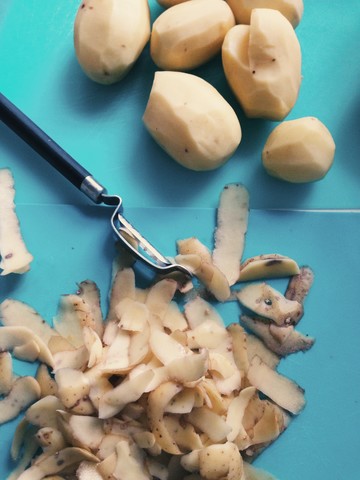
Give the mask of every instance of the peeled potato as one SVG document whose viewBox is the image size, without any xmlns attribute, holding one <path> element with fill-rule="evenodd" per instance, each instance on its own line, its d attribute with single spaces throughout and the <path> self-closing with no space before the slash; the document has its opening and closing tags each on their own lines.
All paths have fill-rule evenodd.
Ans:
<svg viewBox="0 0 360 480">
<path fill-rule="evenodd" d="M 310 182 L 322 179 L 330 169 L 333 163 L 335 151 L 335 143 L 330 132 L 323 123 L 314 117 L 305 117 L 294 120 L 283 122 L 272 131 L 266 142 L 262 152 L 262 159 L 263 165 L 268 173 L 273 176 L 289 182 L 298 183 Z"/>
<path fill-rule="evenodd" d="M 222 58 L 225 75 L 230 86 L 247 116 L 255 118 L 264 118 L 272 120 L 281 120 L 286 117 L 293 107 L 297 99 L 301 81 L 301 52 L 299 42 L 291 24 L 279 11 L 270 9 L 252 9 L 250 25 L 237 25 L 229 30 L 225 37 L 222 49 Z"/>
<path fill-rule="evenodd" d="M 156 65 L 164 70 L 172 70 L 187 71 L 199 66 L 208 61 L 221 50 L 221 46 L 226 33 L 229 29 L 235 25 L 235 19 L 230 7 L 222 0 L 194 0 L 176 5 L 163 12 L 154 22 L 151 35 L 150 52 L 152 58 Z"/>
<path fill-rule="evenodd" d="M 257 8 L 271 8 L 280 11 L 290 22 L 294 28 L 298 25 L 302 17 L 304 8 L 303 0 L 226 0 L 235 15 L 236 21 L 239 24 L 249 24 L 252 9 Z"/>
<path fill-rule="evenodd" d="M 227 161 L 237 148 L 241 140 L 241 129 L 239 121 L 233 109 L 212 85 L 199 77 L 188 73 L 167 71 L 169 72 L 156 72 L 149 98 L 143 118 L 144 124 L 152 136 L 159 144 L 172 158 L 185 167 L 194 170 L 211 170 L 219 167 Z"/>
<path fill-rule="evenodd" d="M 112 84 L 124 77 L 134 64 L 140 55 L 150 37 L 150 12 L 147 0 L 96 0 L 86 0 L 80 6 L 76 16 L 74 28 L 74 42 L 76 55 L 80 65 L 86 74 L 94 81 L 104 84 Z"/>
</svg>

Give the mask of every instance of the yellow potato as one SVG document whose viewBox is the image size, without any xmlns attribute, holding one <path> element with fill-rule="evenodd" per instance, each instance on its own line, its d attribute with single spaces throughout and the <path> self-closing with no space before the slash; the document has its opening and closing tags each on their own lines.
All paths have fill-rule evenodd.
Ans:
<svg viewBox="0 0 360 480">
<path fill-rule="evenodd" d="M 298 25 L 302 17 L 304 8 L 303 0 L 226 0 L 235 15 L 236 21 L 239 24 L 249 24 L 250 22 L 251 11 L 255 8 L 270 8 L 278 10 L 290 21 L 294 28 Z"/>
<path fill-rule="evenodd" d="M 76 55 L 80 65 L 86 74 L 94 81 L 104 84 L 112 84 L 124 77 L 134 64 L 140 55 L 150 37 L 150 12 L 147 0 L 90 0 L 86 0 L 80 6 L 76 16 L 74 27 L 74 42 Z"/>
<path fill-rule="evenodd" d="M 222 49 L 222 56 L 224 71 L 228 82 L 244 111 L 248 117 L 263 118 L 274 120 L 282 120 L 292 109 L 297 99 L 301 81 L 301 52 L 299 42 L 293 28 L 290 23 L 279 11 L 270 9 L 254 9 L 252 12 L 250 25 L 237 25 L 229 30 L 225 37 Z"/>
<path fill-rule="evenodd" d="M 188 73 L 178 72 L 156 72 L 149 98 L 143 118 L 144 123 L 150 133 L 159 144 L 172 158 L 185 167 L 194 170 L 212 170 L 225 163 L 235 151 L 241 140 L 241 129 L 239 121 L 233 109 L 214 87 L 199 77 Z"/>
<path fill-rule="evenodd" d="M 164 70 L 172 70 L 187 71 L 195 68 L 205 63 L 220 51 L 223 40 L 228 30 L 235 25 L 235 19 L 230 7 L 222 0 L 194 0 L 176 5 L 163 12 L 154 22 L 151 35 L 150 49 L 151 57 L 158 67 Z"/>
<path fill-rule="evenodd" d="M 324 124 L 314 117 L 304 117 L 294 120 L 283 122 L 274 129 L 269 136 L 262 151 L 262 159 L 263 165 L 269 174 L 289 182 L 298 183 L 310 182 L 322 179 L 330 169 L 333 163 L 335 152 L 335 143 L 331 134 Z"/>
</svg>

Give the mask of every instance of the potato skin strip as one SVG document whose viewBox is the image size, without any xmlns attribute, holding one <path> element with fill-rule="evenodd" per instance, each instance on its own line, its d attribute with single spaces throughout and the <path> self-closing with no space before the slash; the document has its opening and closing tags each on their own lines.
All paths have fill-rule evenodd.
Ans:
<svg viewBox="0 0 360 480">
<path fill-rule="evenodd" d="M 162 384 L 149 394 L 148 401 L 148 419 L 150 428 L 161 448 L 166 452 L 174 455 L 178 455 L 182 453 L 181 451 L 168 430 L 164 421 L 164 413 L 168 404 L 171 402 L 172 398 L 180 392 L 184 388 L 180 385 L 173 382 L 167 382 Z"/>
<path fill-rule="evenodd" d="M 281 407 L 293 414 L 299 414 L 305 405 L 304 391 L 301 387 L 291 380 L 268 367 L 260 358 L 255 356 L 250 364 L 247 374 L 247 376 L 251 384 L 255 386 L 257 389 L 270 398 Z"/>
<path fill-rule="evenodd" d="M 25 376 L 15 380 L 10 391 L 7 396 L 0 400 L 0 424 L 5 423 L 17 417 L 21 411 L 25 409 L 35 401 L 39 399 L 41 391 L 37 382 L 33 377 Z"/>
<path fill-rule="evenodd" d="M 178 284 L 173 278 L 161 278 L 144 290 L 136 286 L 134 269 L 122 266 L 112 277 L 108 311 L 104 322 L 100 306 L 100 292 L 96 284 L 88 279 L 80 283 L 77 294 L 61 295 L 53 329 L 29 305 L 13 300 L 5 300 L 0 306 L 0 313 L 4 326 L 0 327 L 0 374 L 0 422 L 12 418 L 29 405 L 15 436 L 12 453 L 19 461 L 19 475 L 8 480 L 61 480 L 66 477 L 82 480 L 106 478 L 149 480 L 153 477 L 165 480 L 172 478 L 218 480 L 263 480 L 273 478 L 251 467 L 242 460 L 252 461 L 285 430 L 293 416 L 299 414 L 305 405 L 304 390 L 292 380 L 278 373 L 276 368 L 282 356 L 312 347 L 314 340 L 295 330 L 294 326 L 301 318 L 304 300 L 312 284 L 313 274 L 307 266 L 299 270 L 295 261 L 277 254 L 259 255 L 241 263 L 249 206 L 248 192 L 241 184 L 227 185 L 222 193 L 218 213 L 217 243 L 214 254 L 194 236 L 178 242 L 179 255 L 196 273 L 203 289 L 196 288 L 180 302 L 176 295 Z M 285 296 L 264 282 L 244 285 L 240 290 L 231 292 L 230 282 L 241 281 L 239 274 L 243 265 L 251 277 L 258 275 L 293 275 Z M 9 351 L 21 358 L 42 361 L 35 378 L 13 376 Z M 241 315 L 239 324 L 223 318 L 214 304 L 215 298 L 219 302 L 238 299 L 244 313 L 249 310 L 252 316 Z M 31 450 L 25 466 L 20 457 L 20 449 L 25 446 L 30 431 L 41 453 Z M 15 395 L 22 399 L 21 410 L 13 409 Z M 214 265 L 217 255 L 223 270 Z"/>
<path fill-rule="evenodd" d="M 54 364 L 54 360 L 52 355 L 49 349 L 42 339 L 38 335 L 34 334 L 32 330 L 26 327 L 16 326 L 2 326 L 0 329 L 0 351 L 10 351 L 17 347 L 21 346 L 27 343 L 32 340 L 38 345 L 39 349 L 38 359 L 44 363 L 52 367 Z"/>
<path fill-rule="evenodd" d="M 28 250 L 23 239 L 20 228 L 20 224 L 15 209 L 15 194 L 14 179 L 10 169 L 4 168 L 0 170 L 0 265 L 1 275 L 6 275 L 12 273 L 24 273 L 29 270 L 33 257 Z"/>
<path fill-rule="evenodd" d="M 231 286 L 235 284 L 239 277 L 240 264 L 244 248 L 245 237 L 247 229 L 249 208 L 249 195 L 247 190 L 242 184 L 230 184 L 225 186 L 220 196 L 219 204 L 217 214 L 217 227 L 215 231 L 215 247 L 213 253 L 213 260 L 215 265 L 223 272 Z"/>
<path fill-rule="evenodd" d="M 6 395 L 10 392 L 13 382 L 13 374 L 12 361 L 12 357 L 10 353 L 3 350 L 0 354 L 0 395 Z"/>
<path fill-rule="evenodd" d="M 300 273 L 300 269 L 297 263 L 291 258 L 278 254 L 264 254 L 249 258 L 245 261 L 241 263 L 240 268 L 239 282 L 273 278 L 286 277 L 299 274 Z"/>
<path fill-rule="evenodd" d="M 284 326 L 297 323 L 302 315 L 302 307 L 300 303 L 296 301 L 286 299 L 282 294 L 263 281 L 262 283 L 255 283 L 246 286 L 237 293 L 238 301 L 245 307 L 253 312 L 257 315 L 268 319 L 280 326 Z"/>
<path fill-rule="evenodd" d="M 299 274 L 292 277 L 289 282 L 288 286 L 285 293 L 285 297 L 290 300 L 294 300 L 299 302 L 299 303 L 303 304 L 312 286 L 314 279 L 314 274 L 311 268 L 307 266 L 302 266 L 300 269 Z"/>
<path fill-rule="evenodd" d="M 274 324 L 266 323 L 261 318 L 255 317 L 251 317 L 247 315 L 241 315 L 241 321 L 242 325 L 252 332 L 273 352 L 282 357 L 283 357 L 296 352 L 309 350 L 315 344 L 315 339 L 305 335 L 298 331 L 291 325 L 284 327 L 280 327 Z"/>
</svg>

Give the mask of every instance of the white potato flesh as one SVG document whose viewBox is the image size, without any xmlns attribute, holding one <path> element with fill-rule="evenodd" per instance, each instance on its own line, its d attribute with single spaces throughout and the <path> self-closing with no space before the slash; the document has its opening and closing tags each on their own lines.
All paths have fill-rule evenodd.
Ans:
<svg viewBox="0 0 360 480">
<path fill-rule="evenodd" d="M 224 274 L 220 270 L 212 261 L 210 262 L 204 260 L 203 256 L 195 253 L 183 255 L 181 254 L 175 256 L 175 262 L 187 268 L 206 288 L 216 299 L 222 302 L 226 301 L 230 296 L 230 286 Z"/>
<path fill-rule="evenodd" d="M 275 371 L 279 358 L 236 323 L 226 328 L 222 317 L 214 306 L 199 296 L 186 301 L 184 306 L 175 296 L 176 282 L 170 279 L 162 279 L 145 291 L 137 294 L 133 274 L 123 271 L 114 279 L 108 327 L 101 336 L 95 332 L 92 309 L 81 309 L 78 319 L 85 344 L 77 349 L 59 335 L 50 335 L 49 343 L 54 352 L 54 380 L 45 365 L 41 366 L 44 385 L 52 380 L 52 386 L 44 389 L 58 396 L 49 395 L 34 403 L 26 412 L 23 426 L 19 428 L 13 449 L 16 457 L 24 441 L 20 437 L 33 431 L 43 452 L 37 456 L 32 452 L 32 460 L 23 477 L 27 480 L 78 473 L 79 478 L 129 478 L 150 478 L 155 475 L 164 480 L 191 478 L 245 480 L 240 450 L 248 456 L 256 455 L 275 439 L 289 423 L 290 413 L 298 414 L 305 404 L 304 392 L 297 384 Z M 281 327 L 267 320 L 267 334 L 279 345 L 286 343 L 294 330 L 293 326 Z M 288 295 L 304 300 L 304 283 L 289 286 Z M 165 467 L 156 459 L 168 454 L 179 457 L 185 452 L 192 452 Z M 26 350 L 25 335 L 11 342 Z M 65 467 L 64 472 L 56 469 L 54 451 Z M 180 464 L 193 473 L 190 477 L 180 468 Z M 85 299 L 75 295 L 75 303 L 81 302 Z M 208 259 L 210 252 L 206 249 L 201 252 Z M 0 331 L 8 329 L 22 327 L 1 327 Z M 171 325 L 171 318 L 175 318 L 176 327 Z M 68 363 L 73 368 L 60 368 Z M 109 345 L 103 345 L 105 335 Z M 94 291 L 96 304 L 99 295 Z M 262 394 L 271 400 L 262 400 Z"/>
<path fill-rule="evenodd" d="M 149 317 L 149 311 L 146 305 L 133 299 L 127 298 L 119 302 L 116 308 L 116 313 L 118 317 L 119 321 L 119 328 L 133 332 L 138 331 L 142 331 L 147 324 Z"/>
<path fill-rule="evenodd" d="M 262 160 L 264 168 L 270 175 L 285 181 L 295 183 L 303 183 L 321 180 L 328 172 L 333 164 L 336 146 L 333 137 L 325 125 L 318 119 L 314 117 L 304 117 L 283 122 L 274 129 L 270 134 L 263 148 L 262 155 Z"/>
<path fill-rule="evenodd" d="M 54 326 L 55 330 L 72 344 L 76 348 L 83 346 L 84 342 L 82 328 L 85 326 L 95 328 L 95 322 L 89 305 L 78 295 L 71 294 L 69 295 L 63 295 L 59 302 L 57 314 L 54 320 Z"/>
<path fill-rule="evenodd" d="M 84 345 L 89 354 L 88 367 L 90 368 L 97 364 L 101 360 L 103 352 L 103 348 L 101 340 L 97 333 L 92 328 L 88 327 L 83 327 Z"/>
<path fill-rule="evenodd" d="M 33 257 L 27 248 L 22 235 L 19 221 L 15 209 L 15 194 L 14 179 L 11 170 L 7 168 L 0 168 L 0 267 L 1 275 L 6 275 L 12 273 L 24 273 L 29 270 Z"/>
<path fill-rule="evenodd" d="M 11 389 L 14 380 L 13 376 L 12 357 L 10 353 L 3 350 L 0 354 L 0 395 L 7 395 Z"/>
<path fill-rule="evenodd" d="M 75 369 L 69 368 L 63 368 L 58 370 L 55 374 L 55 378 L 58 388 L 58 394 L 60 399 L 64 406 L 70 409 L 77 405 L 83 398 L 87 396 L 89 392 L 90 386 L 89 382 L 86 376 L 80 371 Z"/>
<path fill-rule="evenodd" d="M 186 319 L 183 313 L 180 309 L 178 305 L 174 300 L 168 306 L 168 308 L 163 319 L 163 324 L 165 328 L 172 332 L 177 331 L 185 331 L 188 327 Z"/>
<path fill-rule="evenodd" d="M 115 468 L 113 474 L 114 478 L 118 480 L 129 480 L 133 479 L 142 480 L 151 480 L 151 476 L 146 467 L 143 453 L 136 445 L 125 440 L 120 440 L 116 446 L 116 455 L 117 459 Z"/>
<path fill-rule="evenodd" d="M 96 283 L 90 280 L 86 280 L 81 282 L 78 286 L 79 288 L 77 294 L 89 305 L 94 322 L 94 329 L 99 336 L 102 336 L 104 327 L 103 322 L 103 318 L 101 310 L 100 295 L 100 291 Z"/>
<path fill-rule="evenodd" d="M 213 253 L 213 260 L 216 266 L 223 272 L 231 286 L 239 279 L 239 273 L 240 263 L 243 253 L 248 222 L 249 204 L 249 194 L 246 188 L 240 184 L 227 184 L 221 192 L 217 212 L 217 225 L 214 236 L 215 245 Z"/>
<path fill-rule="evenodd" d="M 251 317 L 247 315 L 241 315 L 241 323 L 263 341 L 268 348 L 273 352 L 281 356 L 285 356 L 300 351 L 305 351 L 311 348 L 315 342 L 314 338 L 305 335 L 294 329 L 293 325 L 282 327 L 272 324 L 266 323 L 260 319 Z"/>
<path fill-rule="evenodd" d="M 164 71 L 155 73 L 154 80 L 143 118 L 144 123 L 149 132 L 158 143 L 172 158 L 185 167 L 194 170 L 210 170 L 220 167 L 230 158 L 237 148 L 241 140 L 241 127 L 235 112 L 230 105 L 215 88 L 202 78 L 188 73 Z"/>
<path fill-rule="evenodd" d="M 280 11 L 290 22 L 294 28 L 299 24 L 303 14 L 304 7 L 303 0 L 226 0 L 233 12 L 238 24 L 250 24 L 251 13 L 254 8 L 271 8 Z"/>
<path fill-rule="evenodd" d="M 154 330 L 150 336 L 150 348 L 154 354 L 163 365 L 167 365 L 173 360 L 185 357 L 187 355 L 191 354 L 190 350 L 186 348 L 167 334 L 158 330 Z"/>
<path fill-rule="evenodd" d="M 231 324 L 226 328 L 231 337 L 232 343 L 232 348 L 233 358 L 236 365 L 241 374 L 245 374 L 248 368 L 249 364 L 247 346 L 247 340 L 248 336 L 247 334 L 240 324 Z"/>
<path fill-rule="evenodd" d="M 243 462 L 239 451 L 236 445 L 230 442 L 218 445 L 212 445 L 204 448 L 199 451 L 199 470 L 202 478 L 206 480 L 220 480 L 224 479 L 229 480 L 245 480 L 243 472 Z"/>
<path fill-rule="evenodd" d="M 106 318 L 106 322 L 110 323 L 118 320 L 116 310 L 118 304 L 124 299 L 129 298 L 135 300 L 135 293 L 136 289 L 135 284 L 135 275 L 133 269 L 129 268 L 125 268 L 117 271 L 112 282 L 110 294 L 109 307 L 108 313 Z"/>
<path fill-rule="evenodd" d="M 244 447 L 248 445 L 249 437 L 242 423 L 246 408 L 251 398 L 253 398 L 256 394 L 256 388 L 252 386 L 242 389 L 238 396 L 234 397 L 230 403 L 227 411 L 226 422 L 231 428 L 227 436 L 227 440 L 235 442 L 239 448 L 244 449 Z"/>
<path fill-rule="evenodd" d="M 146 388 L 153 378 L 154 374 L 150 369 L 134 377 L 125 379 L 118 386 L 104 394 L 100 399 L 99 408 L 99 418 L 103 418 L 103 419 L 112 417 L 122 410 L 128 403 L 134 402 L 139 399 L 146 389 Z"/>
<path fill-rule="evenodd" d="M 36 310 L 26 303 L 13 299 L 7 298 L 0 305 L 0 319 L 3 325 L 8 326 L 24 326 L 30 329 L 46 343 L 49 341 L 52 336 L 59 335 L 41 316 Z"/>
<path fill-rule="evenodd" d="M 226 32 L 235 25 L 235 19 L 231 9 L 223 0 L 193 0 L 172 7 L 160 14 L 154 22 L 152 28 L 150 46 L 150 53 L 153 60 L 158 67 L 165 70 L 189 71 L 207 62 L 219 52 Z"/>
<path fill-rule="evenodd" d="M 211 440 L 215 443 L 222 442 L 227 436 L 231 430 L 231 427 L 227 424 L 225 419 L 221 416 L 215 413 L 207 407 L 202 407 L 198 408 L 194 408 L 190 414 L 186 415 L 186 419 L 198 429 L 207 434 Z"/>
<path fill-rule="evenodd" d="M 53 355 L 54 361 L 53 369 L 55 374 L 59 370 L 63 368 L 71 368 L 76 369 L 83 370 L 89 361 L 89 353 L 85 345 L 84 345 L 76 349 L 59 351 Z"/>
<path fill-rule="evenodd" d="M 178 393 L 182 391 L 183 387 L 173 382 L 167 382 L 162 384 L 149 394 L 148 401 L 148 420 L 150 429 L 154 435 L 158 443 L 165 452 L 175 455 L 178 455 L 182 453 L 181 451 L 168 430 L 164 421 L 164 415 L 167 406 Z"/>
<path fill-rule="evenodd" d="M 85 448 L 95 451 L 99 446 L 105 434 L 103 428 L 103 421 L 96 417 L 84 415 L 72 415 L 64 411 L 58 411 L 60 425 L 66 437 L 72 444 L 74 446 Z"/>
<path fill-rule="evenodd" d="M 36 343 L 39 349 L 38 359 L 44 363 L 50 366 L 54 366 L 54 360 L 52 355 L 49 349 L 42 339 L 37 335 L 30 329 L 26 327 L 16 326 L 2 326 L 0 329 L 0 351 L 13 351 L 15 347 L 17 347 L 25 345 L 32 340 Z"/>
<path fill-rule="evenodd" d="M 275 369 L 278 365 L 280 361 L 280 357 L 266 346 L 263 341 L 262 341 L 254 335 L 247 333 L 247 349 L 248 361 L 251 362 L 252 358 L 256 355 L 261 358 L 261 360 L 265 363 L 271 368 Z"/>
<path fill-rule="evenodd" d="M 79 6 L 74 26 L 74 42 L 76 55 L 80 65 L 84 71 L 92 80 L 104 84 L 112 84 L 122 79 L 134 65 L 148 41 L 150 36 L 150 12 L 147 0 L 87 0 Z"/>
<path fill-rule="evenodd" d="M 49 396 L 42 398 L 36 402 L 31 405 L 27 410 L 25 416 L 26 420 L 31 424 L 37 426 L 41 428 L 46 427 L 51 427 L 55 429 L 58 427 L 57 419 L 58 417 L 57 411 L 63 409 L 64 407 L 63 403 L 59 399 L 59 398 L 53 395 L 49 395 Z"/>
<path fill-rule="evenodd" d="M 81 461 L 86 460 L 94 462 L 98 461 L 97 457 L 84 449 L 73 447 L 67 447 L 49 456 L 42 457 L 23 473 L 18 480 L 40 480 L 51 475 L 61 472 L 68 467 L 79 464 Z"/>
<path fill-rule="evenodd" d="M 55 381 L 50 374 L 48 367 L 44 364 L 40 364 L 37 370 L 35 378 L 38 382 L 41 389 L 41 397 L 45 397 L 49 395 L 57 395 L 57 386 Z"/>
<path fill-rule="evenodd" d="M 82 461 L 76 471 L 76 478 L 79 480 L 103 480 L 103 477 L 99 474 L 97 470 L 97 466 L 95 463 L 86 461 Z"/>
<path fill-rule="evenodd" d="M 12 385 L 11 389 L 6 396 L 0 399 L 0 424 L 5 423 L 17 417 L 21 411 L 22 411 L 34 402 L 39 399 L 41 391 L 37 381 L 33 377 L 27 376 L 16 378 Z"/>
<path fill-rule="evenodd" d="M 245 307 L 258 315 L 268 319 L 280 326 L 290 325 L 297 322 L 303 311 L 300 303 L 294 300 L 288 300 L 278 291 L 263 281 L 262 283 L 253 283 L 246 286 L 237 293 L 237 297 L 240 303 Z"/>
<path fill-rule="evenodd" d="M 33 362 L 39 357 L 40 349 L 37 343 L 32 339 L 27 342 L 21 345 L 13 347 L 13 356 L 21 360 L 32 362 Z"/>
<path fill-rule="evenodd" d="M 152 321 L 154 321 L 154 315 L 162 321 L 163 317 L 165 316 L 168 309 L 169 305 L 173 298 L 177 289 L 177 284 L 175 280 L 169 279 L 163 279 L 158 282 L 151 287 L 146 297 L 145 304 L 148 308 L 150 312 L 153 316 Z"/>
<path fill-rule="evenodd" d="M 11 473 L 7 478 L 7 480 L 18 480 L 20 476 L 26 469 L 31 462 L 38 449 L 38 444 L 34 440 L 32 434 L 26 437 L 24 442 L 22 454 L 21 458 L 18 461 L 15 468 L 13 469 Z M 53 480 L 59 480 L 58 478 Z"/>
<path fill-rule="evenodd" d="M 225 328 L 224 322 L 222 318 L 215 307 L 201 297 L 199 295 L 193 299 L 185 303 L 185 315 L 191 330 L 193 330 L 200 325 L 205 322 L 210 322 L 214 323 L 219 326 Z"/>
<path fill-rule="evenodd" d="M 238 280 L 241 281 L 250 281 L 270 278 L 287 277 L 298 274 L 300 273 L 300 269 L 296 261 L 286 256 L 278 254 L 264 254 L 252 257 L 241 263 L 240 268 L 240 274 Z"/>
<path fill-rule="evenodd" d="M 279 11 L 275 10 L 262 8 L 252 10 L 250 25 L 237 25 L 227 32 L 222 48 L 222 58 L 225 75 L 230 86 L 247 116 L 253 118 L 263 118 L 273 120 L 281 120 L 285 118 L 294 106 L 298 97 L 301 81 L 301 51 L 298 39 L 291 24 Z"/>
<path fill-rule="evenodd" d="M 278 405 L 293 414 L 299 414 L 305 405 L 304 391 L 301 387 L 291 380 L 272 369 L 267 365 L 258 357 L 255 356 L 251 361 L 247 375 L 250 382 L 253 385 L 260 391 L 274 401 Z"/>
<path fill-rule="evenodd" d="M 61 431 L 50 427 L 43 427 L 37 431 L 35 436 L 37 441 L 45 454 L 51 454 L 56 452 L 62 449 L 66 446 L 66 442 Z"/>
</svg>

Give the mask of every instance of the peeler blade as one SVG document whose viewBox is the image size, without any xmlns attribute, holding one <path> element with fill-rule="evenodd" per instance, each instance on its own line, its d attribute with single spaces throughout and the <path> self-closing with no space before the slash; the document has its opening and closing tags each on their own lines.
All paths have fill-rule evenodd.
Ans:
<svg viewBox="0 0 360 480">
<path fill-rule="evenodd" d="M 139 260 L 149 266 L 152 270 L 161 275 L 176 273 L 184 274 L 188 279 L 192 277 L 192 273 L 186 268 L 181 265 L 174 262 L 163 255 L 123 216 L 123 209 L 121 196 L 102 194 L 102 201 L 107 205 L 116 206 L 111 218 L 111 225 L 115 235 L 125 249 L 131 253 L 137 261 Z M 130 242 L 129 238 L 135 241 Z"/>
</svg>

